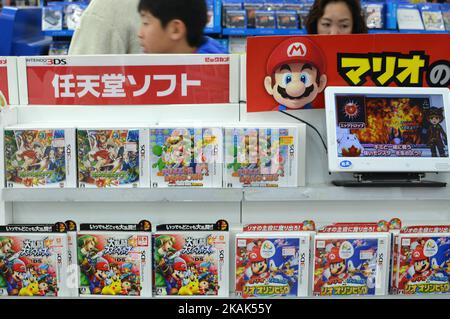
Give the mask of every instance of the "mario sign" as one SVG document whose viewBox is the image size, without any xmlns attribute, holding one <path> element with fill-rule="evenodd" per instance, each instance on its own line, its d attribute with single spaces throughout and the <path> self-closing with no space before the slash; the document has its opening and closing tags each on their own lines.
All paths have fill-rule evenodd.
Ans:
<svg viewBox="0 0 450 319">
<path fill-rule="evenodd" d="M 450 43 L 450 34 L 372 34 L 366 35 L 313 36 L 277 37 L 257 37 L 248 39 L 247 54 L 247 108 L 249 112 L 324 108 L 323 92 L 326 86 L 384 86 L 417 87 L 427 86 L 434 87 L 450 87 L 450 55 L 447 47 L 441 43 Z"/>
</svg>

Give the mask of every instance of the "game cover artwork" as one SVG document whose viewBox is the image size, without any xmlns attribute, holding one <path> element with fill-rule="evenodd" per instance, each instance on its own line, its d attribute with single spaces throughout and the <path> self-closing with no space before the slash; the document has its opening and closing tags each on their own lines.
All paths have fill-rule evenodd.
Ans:
<svg viewBox="0 0 450 319">
<path fill-rule="evenodd" d="M 155 283 L 156 295 L 178 295 L 193 296 L 191 295 L 215 296 L 219 295 L 219 291 L 224 280 L 224 263 L 229 263 L 225 258 L 225 248 L 227 244 L 227 237 L 219 233 L 190 233 L 188 234 L 159 234 L 155 235 L 154 246 L 154 257 Z"/>
<path fill-rule="evenodd" d="M 299 276 L 299 268 L 300 258 L 299 256 L 300 238 L 237 238 L 236 265 L 236 293 L 244 298 L 251 297 L 295 296 L 298 296 Z"/>
<path fill-rule="evenodd" d="M 220 129 L 208 128 L 162 128 L 160 129 L 150 129 L 150 136 L 151 160 L 152 184 L 153 187 L 170 186 L 213 186 L 220 187 L 222 183 L 221 178 L 222 167 L 218 165 L 221 163 L 222 134 Z"/>
<path fill-rule="evenodd" d="M 378 277 L 377 270 L 378 239 L 328 239 L 324 240 L 316 240 L 313 295 L 375 295 L 376 282 Z"/>
<path fill-rule="evenodd" d="M 58 260 L 66 256 L 64 250 L 68 248 L 62 244 L 63 237 L 45 236 L 37 236 L 27 237 L 22 235 L 18 236 L 10 236 L 0 235 L 0 296 L 58 296 L 60 276 L 62 269 Z"/>
<path fill-rule="evenodd" d="M 420 157 L 424 158 L 433 157 L 448 157 L 448 148 L 446 126 L 446 122 L 442 100 L 425 97 L 403 97 L 399 98 L 383 97 L 348 96 L 336 96 L 337 112 L 337 131 L 338 153 L 339 157 Z"/>
<path fill-rule="evenodd" d="M 66 152 L 65 147 L 66 143 L 64 130 L 5 130 L 4 137 L 5 147 L 4 151 L 5 157 L 5 171 L 7 187 L 59 187 L 64 186 L 66 179 Z"/>
<path fill-rule="evenodd" d="M 140 177 L 139 170 L 139 129 L 127 130 L 106 130 L 77 130 L 79 184 L 83 187 L 138 187 Z"/>
<path fill-rule="evenodd" d="M 225 187 L 260 186 L 269 187 L 288 186 L 297 182 L 294 177 L 296 176 L 295 169 L 295 138 L 293 132 L 289 129 L 279 128 L 269 128 L 265 129 L 253 128 L 236 128 L 232 129 L 225 129 L 225 142 L 226 170 Z"/>
<path fill-rule="evenodd" d="M 399 271 L 398 292 L 404 294 L 450 293 L 450 237 L 411 237 L 401 239 L 399 266 Z"/>
<path fill-rule="evenodd" d="M 145 234 L 139 235 L 127 233 L 123 234 L 118 233 L 116 234 L 78 234 L 77 239 L 77 252 L 78 264 L 80 268 L 80 295 L 106 295 L 129 296 L 140 296 L 145 284 L 149 286 L 150 280 L 150 265 L 151 239 L 149 235 Z"/>
</svg>

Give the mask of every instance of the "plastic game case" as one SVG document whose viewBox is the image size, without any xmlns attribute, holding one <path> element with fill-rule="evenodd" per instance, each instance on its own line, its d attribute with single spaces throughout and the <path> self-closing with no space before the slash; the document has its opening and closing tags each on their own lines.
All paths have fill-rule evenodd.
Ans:
<svg viewBox="0 0 450 319">
<path fill-rule="evenodd" d="M 67 251 L 68 253 L 67 234 L 63 233 L 15 232 L 4 232 L 6 227 L 13 228 L 17 226 L 2 226 L 0 230 L 0 296 L 39 297 L 43 297 L 70 296 L 66 283 L 68 260 Z"/>
<path fill-rule="evenodd" d="M 297 11 L 278 11 L 277 13 L 276 11 L 277 23 L 277 28 L 280 29 L 297 29 L 299 25 L 298 24 L 298 16 L 296 12 Z"/>
<path fill-rule="evenodd" d="M 434 233 L 421 233 L 416 234 L 399 234 L 395 253 L 399 256 L 395 260 L 393 276 L 394 286 L 396 294 L 450 294 L 450 233 L 444 233 L 438 234 Z"/>
<path fill-rule="evenodd" d="M 271 29 L 275 29 L 276 27 L 275 11 L 258 10 L 256 11 L 255 12 L 255 28 Z"/>
<path fill-rule="evenodd" d="M 384 27 L 383 14 L 383 5 L 381 4 L 369 4 L 365 6 L 366 23 L 368 28 L 371 29 L 381 29 Z"/>
<path fill-rule="evenodd" d="M 6 186 L 9 188 L 28 188 L 32 187 L 43 188 L 75 187 L 76 183 L 75 164 L 74 129 L 18 128 L 6 128 L 4 134 L 4 146 L 5 166 Z"/>
<path fill-rule="evenodd" d="M 42 30 L 46 31 L 49 30 L 53 30 L 55 31 L 62 30 L 63 24 L 63 18 L 62 7 L 58 6 L 53 6 L 51 7 L 44 7 L 42 10 Z"/>
<path fill-rule="evenodd" d="M 98 129 L 97 128 L 87 129 L 77 129 L 78 167 L 79 186 L 88 188 L 121 187 L 138 187 L 147 186 L 145 177 L 148 175 L 145 169 L 146 165 L 146 153 L 144 145 L 146 145 L 147 129 L 104 128 Z"/>
<path fill-rule="evenodd" d="M 260 297 L 264 298 L 269 297 L 281 297 L 286 296 L 291 297 L 304 296 L 308 296 L 309 279 L 310 241 L 310 235 L 305 233 L 261 232 L 245 232 L 236 236 L 235 285 L 236 294 L 244 298 Z"/>
<path fill-rule="evenodd" d="M 229 249 L 228 236 L 228 232 L 200 231 L 191 232 L 187 231 L 179 232 L 169 232 L 165 231 L 154 234 L 154 264 L 155 296 L 195 296 L 228 297 L 229 293 L 228 287 L 229 285 L 228 272 L 229 258 L 228 253 Z"/>
<path fill-rule="evenodd" d="M 445 25 L 446 30 L 450 30 L 450 11 L 442 11 L 443 20 Z"/>
<path fill-rule="evenodd" d="M 77 232 L 77 258 L 79 269 L 79 290 L 80 296 L 141 296 L 152 297 L 151 269 L 152 264 L 151 255 L 151 232 L 97 231 L 86 231 Z"/>
<path fill-rule="evenodd" d="M 298 129 L 293 127 L 287 128 L 278 128 L 238 127 L 232 128 L 227 126 L 224 131 L 225 133 L 225 156 L 224 179 L 224 187 L 274 187 L 297 186 L 298 180 L 297 172 L 298 152 Z"/>
<path fill-rule="evenodd" d="M 225 27 L 228 28 L 246 28 L 247 26 L 247 20 L 246 11 L 244 10 L 227 10 L 225 14 Z"/>
<path fill-rule="evenodd" d="M 315 236 L 314 255 L 313 295 L 329 296 L 334 295 L 383 295 L 387 293 L 388 289 L 389 244 L 390 233 L 380 234 L 369 234 L 355 233 L 353 234 L 319 234 Z"/>
<path fill-rule="evenodd" d="M 426 30 L 433 30 L 444 31 L 445 27 L 443 17 L 441 11 L 422 11 L 422 19 Z"/>
</svg>

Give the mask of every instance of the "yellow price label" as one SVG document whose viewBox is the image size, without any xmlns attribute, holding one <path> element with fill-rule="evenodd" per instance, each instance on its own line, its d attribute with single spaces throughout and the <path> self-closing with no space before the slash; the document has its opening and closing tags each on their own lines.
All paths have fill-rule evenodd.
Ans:
<svg viewBox="0 0 450 319">
<path fill-rule="evenodd" d="M 294 142 L 294 137 L 292 136 L 283 136 L 281 137 L 280 138 L 280 145 L 286 146 L 287 145 L 292 145 Z"/>
</svg>

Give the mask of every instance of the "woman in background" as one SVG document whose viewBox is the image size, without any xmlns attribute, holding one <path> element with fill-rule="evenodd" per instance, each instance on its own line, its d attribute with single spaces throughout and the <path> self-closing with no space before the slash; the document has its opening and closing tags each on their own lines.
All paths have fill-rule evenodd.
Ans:
<svg viewBox="0 0 450 319">
<path fill-rule="evenodd" d="M 365 20 L 362 13 L 360 2 L 359 0 L 316 0 L 313 5 L 306 20 L 306 27 L 308 34 L 327 34 L 331 35 L 344 34 L 367 33 L 368 31 Z"/>
</svg>

